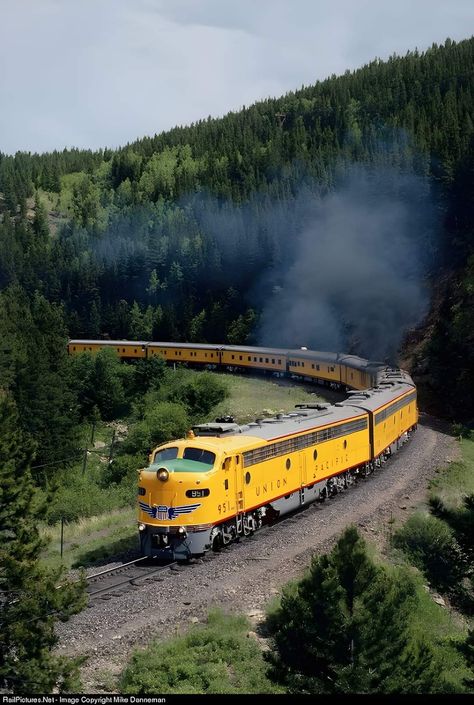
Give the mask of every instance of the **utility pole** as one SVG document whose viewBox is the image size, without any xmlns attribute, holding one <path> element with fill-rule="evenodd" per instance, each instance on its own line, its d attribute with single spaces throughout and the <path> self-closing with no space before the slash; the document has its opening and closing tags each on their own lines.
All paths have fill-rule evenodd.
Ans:
<svg viewBox="0 0 474 705">
<path fill-rule="evenodd" d="M 116 432 L 115 428 L 113 431 L 109 453 L 108 463 L 110 464 L 112 460 L 113 456 L 114 447 Z"/>
<path fill-rule="evenodd" d="M 82 469 L 82 475 L 84 475 L 86 471 L 87 465 L 87 455 L 88 451 L 87 446 L 84 450 L 83 462 Z"/>
<path fill-rule="evenodd" d="M 61 516 L 61 525 L 60 544 L 60 554 L 62 560 L 63 555 L 64 535 L 64 518 L 65 517 Z"/>
</svg>

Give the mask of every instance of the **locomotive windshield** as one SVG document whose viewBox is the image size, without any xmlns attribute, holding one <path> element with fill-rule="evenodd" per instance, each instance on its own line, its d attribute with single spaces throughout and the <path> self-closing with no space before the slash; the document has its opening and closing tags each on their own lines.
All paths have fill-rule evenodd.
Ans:
<svg viewBox="0 0 474 705">
<path fill-rule="evenodd" d="M 213 452 L 203 449 L 196 448 L 192 447 L 185 447 L 183 455 L 183 459 L 193 460 L 193 461 L 201 463 L 208 466 L 213 466 L 215 461 L 216 456 Z"/>
<path fill-rule="evenodd" d="M 154 456 L 153 463 L 158 463 L 163 461 L 170 460 L 177 458 L 178 452 L 178 447 L 171 447 L 169 448 L 163 449 L 156 452 Z"/>
</svg>

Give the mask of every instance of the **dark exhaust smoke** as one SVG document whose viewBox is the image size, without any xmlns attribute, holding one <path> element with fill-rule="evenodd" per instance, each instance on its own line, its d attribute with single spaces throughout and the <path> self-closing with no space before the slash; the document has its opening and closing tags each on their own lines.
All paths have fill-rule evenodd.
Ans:
<svg viewBox="0 0 474 705">
<path fill-rule="evenodd" d="M 428 293 L 425 283 L 427 267 L 432 259 L 435 236 L 435 214 L 426 180 L 415 176 L 392 173 L 390 169 L 353 167 L 348 172 L 340 188 L 323 198 L 296 204 L 305 210 L 305 225 L 294 238 L 292 252 L 288 261 L 266 278 L 260 293 L 265 300 L 258 336 L 260 344 L 293 347 L 306 346 L 314 349 L 353 352 L 371 358 L 395 362 L 405 332 L 419 322 L 427 311 Z"/>
</svg>

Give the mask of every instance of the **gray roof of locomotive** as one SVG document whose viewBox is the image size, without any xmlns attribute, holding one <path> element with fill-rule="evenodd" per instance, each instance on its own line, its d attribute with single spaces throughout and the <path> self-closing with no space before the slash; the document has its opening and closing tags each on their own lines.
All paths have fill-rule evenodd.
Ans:
<svg viewBox="0 0 474 705">
<path fill-rule="evenodd" d="M 407 392 L 414 391 L 414 385 L 403 382 L 393 384 L 380 386 L 366 390 L 350 392 L 348 398 L 336 405 L 342 408 L 359 408 L 371 411 L 375 411 L 381 407 L 393 401 Z"/>
<path fill-rule="evenodd" d="M 365 412 L 360 409 L 339 407 L 332 405 L 317 404 L 302 405 L 295 406 L 295 411 L 277 415 L 277 416 L 258 420 L 241 426 L 235 423 L 221 423 L 217 422 L 198 425 L 193 427 L 195 434 L 200 437 L 236 435 L 240 434 L 270 441 L 301 432 L 307 431 L 327 425 L 355 418 L 364 416 Z"/>
</svg>

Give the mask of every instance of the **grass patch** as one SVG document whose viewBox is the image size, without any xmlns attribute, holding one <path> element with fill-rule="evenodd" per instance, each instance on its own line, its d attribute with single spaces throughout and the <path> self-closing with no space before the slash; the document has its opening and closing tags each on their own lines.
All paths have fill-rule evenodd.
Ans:
<svg viewBox="0 0 474 705">
<path fill-rule="evenodd" d="M 124 693 L 140 694 L 149 693 L 178 694 L 251 694 L 284 692 L 270 682 L 266 675 L 266 668 L 261 649 L 256 641 L 249 632 L 250 626 L 246 617 L 226 615 L 219 611 L 209 614 L 206 625 L 193 627 L 186 635 L 155 644 L 144 651 L 135 653 L 120 680 L 120 690 Z"/>
<path fill-rule="evenodd" d="M 64 532 L 63 558 L 60 554 L 61 540 L 61 528 L 60 524 L 42 527 L 41 535 L 49 541 L 43 556 L 43 561 L 49 566 L 64 565 L 68 568 L 83 566 L 87 566 L 133 548 L 137 547 L 136 508 L 127 509 L 97 516 L 82 518 L 77 521 L 65 523 Z"/>
<path fill-rule="evenodd" d="M 465 496 L 474 493 L 474 440 L 464 438 L 459 442 L 462 455 L 462 461 L 453 462 L 438 471 L 437 475 L 430 484 L 430 497 L 436 497 L 442 501 L 445 506 L 451 509 L 456 509 L 460 507 Z"/>
<path fill-rule="evenodd" d="M 467 634 L 467 627 L 459 615 L 434 602 L 433 597 L 427 589 L 422 575 L 415 569 L 411 568 L 410 573 L 416 587 L 416 608 L 413 612 L 411 628 L 416 637 L 423 638 L 431 644 L 434 650 L 438 655 L 443 667 L 442 677 L 446 684 L 452 688 L 452 692 L 464 692 L 463 680 L 469 677 L 469 673 L 462 655 L 457 647 L 465 638 Z"/>
<path fill-rule="evenodd" d="M 233 415 L 237 423 L 245 423 L 258 417 L 270 415 L 277 412 L 293 410 L 295 404 L 322 401 L 322 397 L 309 391 L 304 386 L 291 386 L 266 379 L 261 379 L 254 377 L 247 377 L 223 373 L 219 375 L 224 378 L 229 389 L 230 396 L 215 407 L 212 413 L 212 418 L 222 415 Z"/>
</svg>

